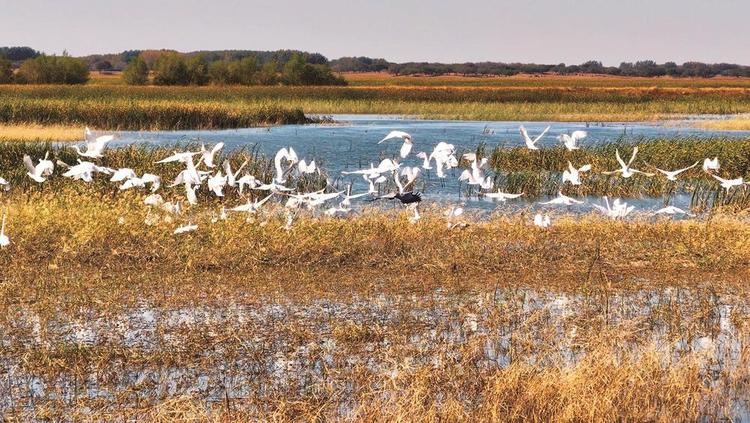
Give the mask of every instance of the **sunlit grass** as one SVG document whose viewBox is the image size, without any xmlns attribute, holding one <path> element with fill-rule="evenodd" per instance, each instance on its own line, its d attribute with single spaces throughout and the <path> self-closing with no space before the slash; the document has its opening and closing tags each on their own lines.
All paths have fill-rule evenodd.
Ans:
<svg viewBox="0 0 750 423">
<path fill-rule="evenodd" d="M 305 122 L 302 110 L 309 115 L 346 114 L 393 114 L 430 118 L 474 120 L 639 121 L 671 118 L 687 114 L 733 114 L 750 112 L 750 89 L 734 87 L 663 87 L 565 87 L 555 86 L 533 87 L 526 86 L 514 87 L 414 87 L 408 86 L 338 87 L 142 87 L 92 85 L 73 88 L 52 86 L 0 86 L 0 121 L 51 124 L 84 124 L 111 129 L 133 129 L 156 128 L 167 129 L 226 128 L 274 123 L 296 123 Z"/>
<path fill-rule="evenodd" d="M 83 127 L 56 125 L 26 124 L 9 125 L 0 124 L 0 142 L 30 142 L 34 141 L 41 142 L 78 141 L 83 139 Z"/>
<path fill-rule="evenodd" d="M 727 130 L 750 131 L 750 118 L 744 117 L 739 117 L 737 118 L 699 121 L 695 123 L 695 126 L 707 129 L 716 130 Z"/>
</svg>

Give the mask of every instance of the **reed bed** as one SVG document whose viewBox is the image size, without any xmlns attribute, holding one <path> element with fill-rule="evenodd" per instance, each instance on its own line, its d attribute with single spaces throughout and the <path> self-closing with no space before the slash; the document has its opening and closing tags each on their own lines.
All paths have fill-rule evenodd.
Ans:
<svg viewBox="0 0 750 423">
<path fill-rule="evenodd" d="M 746 279 L 750 262 L 750 228 L 742 215 L 716 216 L 709 221 L 608 221 L 592 216 L 560 218 L 546 231 L 531 226 L 529 216 L 519 215 L 474 221 L 463 230 L 448 230 L 440 210 L 427 209 L 419 225 L 410 225 L 405 211 L 366 211 L 352 219 L 319 219 L 302 213 L 290 230 L 284 230 L 285 213 L 273 206 L 256 216 L 230 215 L 229 220 L 210 223 L 218 204 L 196 206 L 181 216 L 162 215 L 158 223 L 144 224 L 150 210 L 141 202 L 146 193 L 128 192 L 109 197 L 80 184 L 52 191 L 12 192 L 0 199 L 9 212 L 8 231 L 12 244 L 0 252 L 0 320 L 4 376 L 0 384 L 0 408 L 8 419 L 288 420 L 403 420 L 570 421 L 739 419 L 747 413 L 750 324 Z M 172 236 L 173 227 L 188 218 L 199 225 L 198 232 Z"/>
<path fill-rule="evenodd" d="M 743 186 L 727 194 L 716 180 L 701 169 L 703 158 L 719 157 L 722 165 L 719 175 L 729 179 L 750 176 L 750 139 L 713 138 L 653 139 L 630 141 L 619 140 L 609 143 L 568 151 L 562 146 L 534 151 L 521 147 L 507 148 L 499 147 L 488 153 L 483 152 L 484 146 L 479 146 L 480 156 L 486 154 L 490 160 L 490 166 L 497 174 L 495 181 L 500 188 L 512 192 L 524 192 L 527 196 L 553 195 L 561 190 L 568 195 L 583 196 L 600 196 L 604 195 L 627 198 L 650 197 L 665 197 L 665 202 L 675 193 L 687 193 L 691 195 L 693 208 L 705 209 L 714 204 L 740 209 L 750 206 L 750 193 Z M 605 175 L 601 173 L 619 169 L 615 154 L 618 150 L 624 160 L 628 161 L 635 145 L 640 149 L 632 168 L 656 174 L 652 177 L 637 175 L 625 180 L 618 175 Z M 579 186 L 563 185 L 561 179 L 562 171 L 568 169 L 568 160 L 577 168 L 586 164 L 592 164 L 592 171 L 581 174 L 583 184 Z M 697 162 L 697 166 L 681 174 L 677 182 L 670 181 L 655 169 L 673 170 L 691 166 Z"/>
<path fill-rule="evenodd" d="M 78 123 L 86 119 L 90 125 L 110 129 L 134 129 L 153 128 L 172 129 L 237 127 L 267 123 L 302 123 L 304 114 L 329 114 L 366 113 L 407 115 L 430 118 L 488 120 L 637 121 L 664 119 L 686 114 L 733 114 L 750 112 L 750 88 L 656 88 L 626 87 L 616 88 L 558 87 L 284 87 L 150 87 L 104 86 L 63 87 L 54 86 L 0 86 L 0 122 L 23 123 Z"/>
<path fill-rule="evenodd" d="M 700 121 L 696 123 L 696 126 L 703 128 L 715 130 L 727 130 L 746 131 L 750 131 L 750 118 L 744 117 L 737 117 L 737 118 L 713 120 Z"/>
<path fill-rule="evenodd" d="M 621 88 L 625 87 L 638 88 L 720 88 L 725 87 L 750 88 L 750 78 L 679 78 L 659 77 L 655 78 L 635 77 L 600 76 L 572 76 L 550 75 L 541 76 L 533 75 L 519 75 L 507 77 L 499 76 L 495 77 L 491 76 L 480 77 L 474 76 L 447 75 L 439 76 L 397 76 L 385 73 L 368 73 L 347 73 L 343 74 L 350 86 L 418 86 L 427 87 L 431 86 L 460 87 L 464 86 L 485 87 L 560 87 L 577 88 L 581 87 L 600 88 Z M 90 83 L 96 83 L 95 77 Z"/>
</svg>

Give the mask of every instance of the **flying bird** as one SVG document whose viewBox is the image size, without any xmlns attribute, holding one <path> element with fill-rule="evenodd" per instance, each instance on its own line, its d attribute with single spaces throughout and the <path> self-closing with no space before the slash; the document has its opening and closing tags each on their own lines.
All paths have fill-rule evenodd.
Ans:
<svg viewBox="0 0 750 423">
<path fill-rule="evenodd" d="M 633 163 L 638 152 L 638 147 L 634 146 L 631 157 L 627 164 L 624 161 L 621 157 L 618 150 L 616 148 L 616 158 L 621 168 L 614 171 L 608 172 L 602 172 L 603 174 L 610 175 L 619 173 L 624 178 L 629 178 L 637 173 L 642 174 L 649 177 L 654 176 L 654 174 L 640 171 L 632 168 L 632 163 Z"/>
<path fill-rule="evenodd" d="M 519 130 L 522 137 L 525 143 L 527 148 L 533 150 L 540 150 L 535 144 L 547 133 L 551 126 L 549 126 L 538 136 L 532 140 L 528 134 L 528 133 L 524 126 L 520 126 Z"/>
<path fill-rule="evenodd" d="M 575 204 L 583 204 L 584 202 L 572 198 L 565 195 L 560 191 L 557 197 L 553 199 L 546 202 L 542 202 L 538 204 L 545 205 L 564 205 L 569 206 Z"/>
<path fill-rule="evenodd" d="M 42 183 L 46 181 L 46 177 L 50 176 L 54 170 L 54 163 L 48 159 L 48 151 L 44 158 L 40 160 L 35 167 L 30 156 L 26 155 L 23 156 L 23 162 L 27 170 L 27 176 L 38 183 Z"/>
<path fill-rule="evenodd" d="M 0 248 L 2 248 L 6 247 L 11 244 L 9 238 L 5 233 L 6 222 L 7 216 L 7 209 L 3 212 L 2 224 L 0 227 Z"/>
<path fill-rule="evenodd" d="M 211 150 L 207 150 L 203 142 L 201 145 L 201 153 L 200 151 L 202 162 L 209 168 L 214 168 L 214 158 L 217 152 L 221 150 L 224 146 L 224 142 L 218 142 Z"/>
<path fill-rule="evenodd" d="M 566 134 L 562 134 L 558 136 L 558 140 L 564 144 L 565 148 L 569 151 L 571 151 L 579 149 L 578 142 L 587 136 L 587 131 L 578 130 L 573 132 L 570 135 Z"/>
<path fill-rule="evenodd" d="M 380 144 L 387 140 L 396 139 L 402 139 L 403 143 L 400 150 L 400 158 L 406 158 L 410 152 L 412 148 L 413 144 L 413 140 L 411 135 L 405 132 L 396 130 L 392 131 L 377 143 Z"/>
<path fill-rule="evenodd" d="M 551 224 L 551 220 L 549 216 L 545 214 L 543 217 L 542 214 L 538 213 L 535 216 L 534 221 L 534 225 L 543 229 L 544 229 L 548 228 Z"/>
<path fill-rule="evenodd" d="M 114 135 L 106 135 L 95 137 L 88 127 L 86 127 L 84 133 L 86 151 L 81 150 L 78 145 L 74 145 L 73 148 L 79 156 L 91 158 L 99 158 L 103 157 L 103 152 L 109 142 L 114 139 Z"/>
<path fill-rule="evenodd" d="M 655 168 L 657 171 L 665 175 L 668 180 L 672 181 L 676 181 L 678 175 L 697 166 L 700 162 L 698 162 L 700 161 L 696 162 L 692 165 L 691 166 L 676 170 L 672 171 L 667 171 L 659 168 Z"/>
<path fill-rule="evenodd" d="M 568 162 L 568 169 L 563 171 L 562 178 L 562 183 L 568 182 L 574 185 L 581 185 L 580 173 L 590 171 L 592 167 L 589 163 L 579 168 L 575 168 L 569 160 Z"/>
<path fill-rule="evenodd" d="M 718 158 L 719 157 L 714 157 L 713 159 L 705 158 L 702 167 L 703 171 L 707 173 L 711 173 L 719 170 L 720 168 L 720 164 Z"/>
</svg>

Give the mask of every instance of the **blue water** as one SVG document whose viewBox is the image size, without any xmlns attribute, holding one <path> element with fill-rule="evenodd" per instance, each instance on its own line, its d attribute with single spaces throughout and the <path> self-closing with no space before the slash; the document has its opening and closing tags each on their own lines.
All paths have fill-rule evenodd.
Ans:
<svg viewBox="0 0 750 423">
<path fill-rule="evenodd" d="M 552 128 L 539 143 L 540 149 L 558 145 L 557 135 L 583 129 L 589 133 L 581 145 L 590 146 L 622 139 L 626 141 L 671 137 L 750 137 L 750 131 L 717 131 L 694 128 L 684 125 L 645 123 L 620 123 L 588 124 L 577 122 L 500 122 L 423 120 L 386 116 L 362 115 L 338 115 L 333 118 L 338 123 L 331 125 L 288 125 L 263 128 L 251 128 L 231 130 L 134 132 L 121 132 L 114 146 L 134 143 L 156 145 L 204 142 L 208 144 L 225 142 L 225 151 L 241 148 L 257 147 L 261 153 L 271 156 L 281 147 L 293 147 L 301 158 L 313 159 L 329 173 L 331 183 L 341 188 L 352 182 L 354 191 L 366 190 L 366 183 L 358 176 L 342 176 L 339 172 L 369 167 L 370 163 L 376 164 L 383 158 L 398 158 L 401 141 L 395 140 L 378 145 L 379 140 L 391 130 L 402 130 L 412 134 L 415 146 L 408 158 L 398 161 L 409 166 L 419 166 L 423 162 L 415 156 L 418 151 L 430 152 L 440 140 L 455 144 L 458 156 L 464 152 L 472 151 L 481 143 L 486 144 L 488 152 L 497 147 L 522 146 L 523 142 L 518 131 L 519 125 L 524 125 L 533 138 L 548 126 Z M 457 180 L 461 169 L 453 169 L 444 180 L 429 174 L 421 174 L 417 189 L 423 191 L 427 200 L 465 202 L 469 205 L 486 209 L 495 207 L 494 202 L 466 197 Z M 663 204 L 663 199 L 641 199 L 632 201 L 640 207 L 659 208 Z M 689 204 L 688 196 L 677 196 L 675 206 L 686 208 Z M 590 210 L 590 204 L 573 206 L 569 210 Z M 515 201 L 516 207 L 530 205 L 523 201 Z"/>
</svg>

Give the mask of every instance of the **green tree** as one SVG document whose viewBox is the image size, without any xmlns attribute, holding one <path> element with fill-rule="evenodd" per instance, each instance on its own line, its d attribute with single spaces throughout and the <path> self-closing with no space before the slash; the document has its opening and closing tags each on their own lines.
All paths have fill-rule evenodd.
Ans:
<svg viewBox="0 0 750 423">
<path fill-rule="evenodd" d="M 60 56 L 51 56 L 41 55 L 35 58 L 27 60 L 20 67 L 17 75 L 19 82 L 37 84 L 82 84 L 87 82 L 89 78 L 89 72 L 88 65 L 85 60 L 70 57 L 66 55 Z"/>
<path fill-rule="evenodd" d="M 127 85 L 145 85 L 148 81 L 149 70 L 147 64 L 140 55 L 132 60 L 123 72 L 122 78 Z"/>
<path fill-rule="evenodd" d="M 209 67 L 209 78 L 211 83 L 218 85 L 225 85 L 230 83 L 230 76 L 227 62 L 223 61 L 217 61 L 212 63 Z"/>
<path fill-rule="evenodd" d="M 203 55 L 197 55 L 188 60 L 186 64 L 190 84 L 199 86 L 206 85 L 209 80 L 209 66 Z"/>
<path fill-rule="evenodd" d="M 253 85 L 255 82 L 255 78 L 257 70 L 257 62 L 255 56 L 248 56 L 238 61 L 234 61 L 229 63 L 230 82 L 234 84 L 245 85 Z"/>
<path fill-rule="evenodd" d="M 13 79 L 13 75 L 12 62 L 4 57 L 0 56 L 0 84 L 6 84 L 11 83 Z"/>
<path fill-rule="evenodd" d="M 157 85 L 188 85 L 190 82 L 190 75 L 188 71 L 188 68 L 183 57 L 176 53 L 170 52 L 162 55 L 157 59 L 154 65 L 154 83 Z"/>
<path fill-rule="evenodd" d="M 282 78 L 282 82 L 287 85 L 302 85 L 302 75 L 305 70 L 306 61 L 302 55 L 298 53 L 294 53 L 284 66 Z"/>
<path fill-rule="evenodd" d="M 305 64 L 299 78 L 299 83 L 302 85 L 347 85 L 346 81 L 338 75 L 334 74 L 329 66 L 320 64 L 315 65 L 311 64 Z"/>
<path fill-rule="evenodd" d="M 258 83 L 262 85 L 276 85 L 278 82 L 277 67 L 279 66 L 275 60 L 268 60 L 262 67 L 257 76 Z"/>
</svg>

